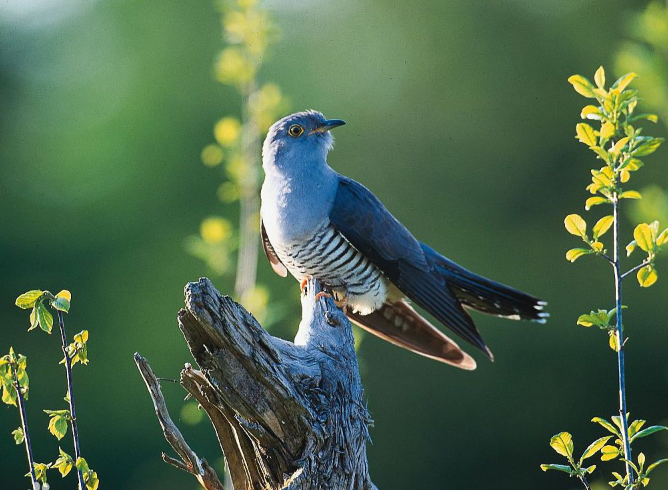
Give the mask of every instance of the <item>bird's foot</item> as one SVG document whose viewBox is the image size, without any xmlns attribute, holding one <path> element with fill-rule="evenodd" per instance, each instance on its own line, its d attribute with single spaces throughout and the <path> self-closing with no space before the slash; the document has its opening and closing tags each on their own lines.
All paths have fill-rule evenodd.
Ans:
<svg viewBox="0 0 668 490">
<path fill-rule="evenodd" d="M 302 295 L 305 295 L 309 278 L 303 278 L 300 282 L 300 291 Z"/>
<path fill-rule="evenodd" d="M 335 295 L 335 304 L 336 304 L 338 308 L 342 310 L 344 314 L 347 314 L 348 304 L 348 296 L 349 295 L 345 294 L 343 296 L 337 295 Z"/>
<path fill-rule="evenodd" d="M 333 296 L 329 293 L 324 291 L 321 291 L 315 295 L 315 299 L 316 301 L 321 298 L 323 297 L 327 298 L 331 298 Z"/>
</svg>

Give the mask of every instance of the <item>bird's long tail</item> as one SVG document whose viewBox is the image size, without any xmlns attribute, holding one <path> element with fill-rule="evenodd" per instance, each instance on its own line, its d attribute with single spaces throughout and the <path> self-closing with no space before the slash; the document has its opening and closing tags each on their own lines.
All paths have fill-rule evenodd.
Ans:
<svg viewBox="0 0 668 490">
<path fill-rule="evenodd" d="M 404 300 L 393 302 L 386 302 L 382 307 L 367 315 L 362 315 L 349 310 L 346 315 L 354 322 L 369 332 L 394 344 L 424 356 L 467 370 L 472 370 L 476 368 L 475 360 L 462 350 L 456 343 L 435 327 L 418 313 Z"/>
<path fill-rule="evenodd" d="M 514 288 L 496 282 L 473 273 L 435 252 L 431 258 L 438 272 L 444 276 L 446 282 L 457 298 L 464 305 L 481 312 L 501 317 L 517 320 L 528 320 L 541 323 L 545 323 L 549 314 L 543 311 L 546 302 Z"/>
<path fill-rule="evenodd" d="M 548 314 L 542 311 L 546 303 L 530 295 L 474 274 L 446 258 L 426 245 L 421 245 L 430 266 L 430 271 L 424 271 L 410 265 L 399 263 L 399 277 L 393 282 L 407 297 L 423 308 L 444 325 L 481 350 L 492 360 L 493 356 L 464 306 L 489 314 L 515 319 L 525 319 L 544 323 Z"/>
</svg>

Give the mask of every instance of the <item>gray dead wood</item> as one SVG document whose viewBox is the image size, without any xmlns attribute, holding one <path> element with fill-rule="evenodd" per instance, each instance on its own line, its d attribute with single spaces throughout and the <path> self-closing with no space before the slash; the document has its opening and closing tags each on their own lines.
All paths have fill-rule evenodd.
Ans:
<svg viewBox="0 0 668 490">
<path fill-rule="evenodd" d="M 306 294 L 302 298 L 302 318 L 294 343 L 271 337 L 242 306 L 217 291 L 207 278 L 185 286 L 186 308 L 178 313 L 179 326 L 200 369 L 196 370 L 188 365 L 181 371 L 180 383 L 199 403 L 211 420 L 225 457 L 234 490 L 271 490 L 287 488 L 291 490 L 324 489 L 369 490 L 376 489 L 369 476 L 366 448 L 371 420 L 365 405 L 350 322 L 329 297 L 315 298 L 321 287 L 315 280 L 309 281 Z M 135 359 L 153 400 L 165 436 L 182 460 L 166 457 L 166 461 L 195 475 L 206 489 L 219 490 L 223 487 L 210 466 L 190 449 L 167 413 L 158 382 L 144 358 L 136 354 Z"/>
</svg>

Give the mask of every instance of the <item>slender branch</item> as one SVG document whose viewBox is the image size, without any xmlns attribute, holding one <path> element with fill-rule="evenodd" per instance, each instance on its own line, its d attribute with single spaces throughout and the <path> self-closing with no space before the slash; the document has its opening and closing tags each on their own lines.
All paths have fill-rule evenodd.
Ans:
<svg viewBox="0 0 668 490">
<path fill-rule="evenodd" d="M 242 153 L 246 168 L 245 174 L 240 181 L 240 220 L 239 247 L 235 285 L 235 296 L 241 300 L 245 293 L 254 287 L 256 282 L 259 247 L 259 235 L 256 231 L 259 211 L 259 168 L 258 155 L 260 155 L 260 136 L 257 122 L 250 107 L 257 95 L 257 86 L 255 81 L 251 80 L 242 90 L 243 103 L 242 114 L 242 133 L 241 137 Z"/>
<path fill-rule="evenodd" d="M 610 256 L 606 254 L 602 254 L 602 257 L 610 263 L 614 267 L 615 262 L 614 261 Z"/>
<path fill-rule="evenodd" d="M 17 371 L 15 366 L 13 366 L 14 385 L 17 392 L 17 397 L 21 423 L 29 466 L 29 473 L 31 480 L 33 490 L 39 490 L 39 485 L 37 482 L 34 467 L 34 462 L 30 437 L 28 426 L 27 417 L 25 409 L 25 402 L 18 379 Z"/>
<path fill-rule="evenodd" d="M 61 337 L 62 349 L 64 355 L 67 381 L 67 389 L 74 447 L 75 461 L 77 461 L 81 456 L 78 428 L 73 390 L 72 373 L 72 363 L 67 348 L 67 340 L 64 323 L 63 312 L 59 310 L 57 312 Z M 78 486 L 79 490 L 85 490 L 85 486 L 82 472 L 77 467 Z"/>
<path fill-rule="evenodd" d="M 625 278 L 629 275 L 635 272 L 645 266 L 650 264 L 651 260 L 650 259 L 646 259 L 641 263 L 621 275 L 621 279 Z"/>
<path fill-rule="evenodd" d="M 589 485 L 588 481 L 584 475 L 579 475 L 578 477 L 584 486 L 586 490 L 591 490 L 591 486 Z"/>
<path fill-rule="evenodd" d="M 145 358 L 135 353 L 134 360 L 147 387 L 150 395 L 165 438 L 182 460 L 180 461 L 163 453 L 162 457 L 164 461 L 195 476 L 200 484 L 207 490 L 225 490 L 224 486 L 220 481 L 215 471 L 205 459 L 199 458 L 186 442 L 182 434 L 170 417 L 163 394 L 161 390 L 160 383 Z"/>
<path fill-rule="evenodd" d="M 619 187 L 619 174 L 616 177 L 616 186 L 613 196 L 613 234 L 614 248 L 613 253 L 615 281 L 616 321 L 617 352 L 618 370 L 619 400 L 619 411 L 622 429 L 622 439 L 624 448 L 626 473 L 631 485 L 634 481 L 632 470 L 629 462 L 632 458 L 631 448 L 629 439 L 625 379 L 625 368 L 624 345 L 622 326 L 622 276 L 620 267 L 619 252 L 619 230 L 620 226 L 619 219 L 619 199 L 617 190 Z"/>
</svg>

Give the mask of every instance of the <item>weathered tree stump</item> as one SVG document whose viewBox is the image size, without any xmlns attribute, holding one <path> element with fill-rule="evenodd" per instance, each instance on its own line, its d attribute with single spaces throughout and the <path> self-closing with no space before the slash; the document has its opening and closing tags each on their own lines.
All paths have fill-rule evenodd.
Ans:
<svg viewBox="0 0 668 490">
<path fill-rule="evenodd" d="M 371 420 L 363 400 L 363 393 L 350 322 L 329 297 L 315 297 L 322 290 L 317 281 L 310 280 L 302 300 L 303 315 L 294 343 L 270 336 L 242 306 L 217 291 L 207 278 L 185 287 L 186 307 L 178 313 L 179 326 L 200 369 L 196 370 L 187 364 L 181 372 L 180 383 L 199 403 L 209 416 L 226 459 L 234 490 L 279 489 L 376 489 L 369 477 L 366 448 Z M 191 450 L 169 416 L 158 383 L 147 362 L 137 354 L 135 359 L 153 400 L 165 437 L 179 455 L 180 461 L 163 454 L 166 461 L 195 475 L 205 488 L 215 490 L 224 488 L 211 467 Z"/>
</svg>

